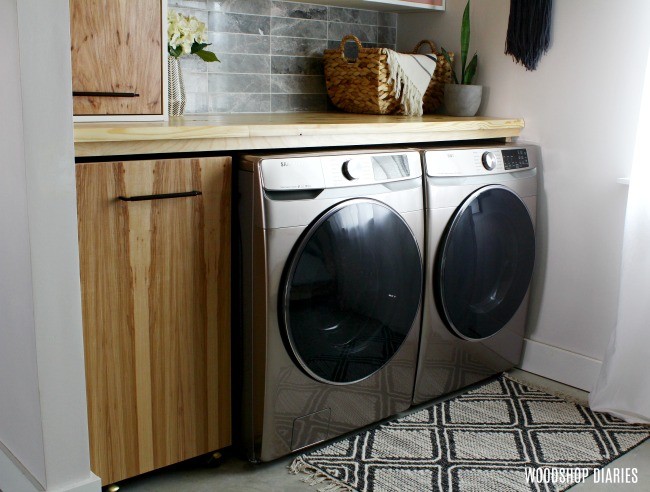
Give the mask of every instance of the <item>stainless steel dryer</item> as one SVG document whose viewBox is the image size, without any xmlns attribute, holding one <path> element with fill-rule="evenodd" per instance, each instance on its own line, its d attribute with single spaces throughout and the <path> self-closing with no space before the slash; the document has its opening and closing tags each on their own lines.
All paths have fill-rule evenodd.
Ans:
<svg viewBox="0 0 650 492">
<path fill-rule="evenodd" d="M 529 286 L 535 259 L 535 237 L 534 228 L 536 211 L 538 148 L 530 145 L 507 145 L 495 147 L 473 148 L 438 148 L 423 151 L 425 176 L 426 229 L 427 241 L 425 285 L 422 332 L 413 403 L 420 403 L 453 391 L 515 366 L 520 361 L 527 311 Z"/>
<path fill-rule="evenodd" d="M 245 366 L 243 415 L 246 446 L 251 460 L 267 461 L 364 426 L 410 407 L 417 360 L 423 268 L 424 220 L 421 160 L 418 151 L 383 150 L 378 151 L 242 157 L 239 174 L 243 274 L 242 281 Z"/>
</svg>

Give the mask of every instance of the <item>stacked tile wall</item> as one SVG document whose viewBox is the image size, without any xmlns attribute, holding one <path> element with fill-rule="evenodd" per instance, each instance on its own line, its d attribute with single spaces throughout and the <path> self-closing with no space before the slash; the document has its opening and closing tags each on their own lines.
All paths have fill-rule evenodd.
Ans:
<svg viewBox="0 0 650 492">
<path fill-rule="evenodd" d="M 270 0 L 169 0 L 169 9 L 195 16 L 208 25 L 210 48 L 220 59 L 221 63 L 206 63 L 193 55 L 180 58 L 187 95 L 186 113 L 241 112 L 282 112 L 326 110 L 328 106 L 323 73 L 322 56 L 324 49 L 338 47 L 341 37 L 350 33 L 356 35 L 366 46 L 395 48 L 397 19 L 397 14 L 311 4 Z"/>
</svg>

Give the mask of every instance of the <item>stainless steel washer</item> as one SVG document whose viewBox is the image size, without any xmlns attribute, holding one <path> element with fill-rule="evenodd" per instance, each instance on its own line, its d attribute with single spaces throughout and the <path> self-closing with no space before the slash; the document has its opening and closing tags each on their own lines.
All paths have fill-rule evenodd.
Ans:
<svg viewBox="0 0 650 492">
<path fill-rule="evenodd" d="M 505 145 L 485 148 L 440 148 L 424 150 L 427 249 L 422 333 L 413 403 L 420 403 L 453 391 L 515 366 L 520 361 L 528 304 L 528 292 L 535 259 L 535 239 L 534 228 L 536 211 L 538 147 L 529 145 Z"/>
<path fill-rule="evenodd" d="M 267 461 L 364 426 L 410 407 L 417 360 L 423 268 L 424 220 L 421 159 L 417 151 L 383 150 L 340 153 L 335 152 L 272 156 L 246 156 L 241 159 L 239 177 L 243 275 L 242 279 L 245 368 L 243 415 L 246 446 L 251 460 Z"/>
</svg>

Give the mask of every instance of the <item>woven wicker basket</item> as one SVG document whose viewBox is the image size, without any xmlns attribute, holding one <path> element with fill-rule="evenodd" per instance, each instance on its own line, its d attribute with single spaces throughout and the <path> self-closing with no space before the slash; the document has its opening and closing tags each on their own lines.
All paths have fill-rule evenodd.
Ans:
<svg viewBox="0 0 650 492">
<path fill-rule="evenodd" d="M 438 53 L 435 45 L 432 41 L 424 40 L 417 44 L 412 53 L 417 54 L 422 46 L 428 45 L 437 58 L 436 69 L 429 85 L 423 97 L 423 109 L 424 113 L 433 113 L 439 108 L 443 101 L 444 93 L 444 85 L 452 82 L 452 68 L 450 62 L 440 53 Z M 449 55 L 452 64 L 454 59 L 454 54 L 450 52 Z"/>
<path fill-rule="evenodd" d="M 374 114 L 394 114 L 400 112 L 400 103 L 393 89 L 393 84 L 388 81 L 387 48 L 364 48 L 358 38 L 352 35 L 347 35 L 342 40 L 338 49 L 329 49 L 324 52 L 325 75 L 328 94 L 334 105 L 347 112 Z M 445 58 L 439 55 L 435 73 L 423 99 L 423 112 L 432 112 L 441 104 L 445 83 L 451 82 L 451 67 Z M 347 41 L 354 41 L 359 49 L 356 60 L 347 59 L 343 50 Z M 435 54 L 435 45 L 430 41 L 422 41 L 416 46 L 414 53 L 418 51 L 422 45 L 428 44 Z"/>
</svg>

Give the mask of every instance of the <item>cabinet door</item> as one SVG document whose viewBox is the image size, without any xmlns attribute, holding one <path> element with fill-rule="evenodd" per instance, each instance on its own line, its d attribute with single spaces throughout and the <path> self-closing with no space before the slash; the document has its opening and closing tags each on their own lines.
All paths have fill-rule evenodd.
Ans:
<svg viewBox="0 0 650 492">
<path fill-rule="evenodd" d="M 74 115 L 162 115 L 162 5 L 161 0 L 70 0 L 71 30 L 72 82 L 73 92 L 105 93 L 101 96 L 78 95 L 73 98 Z M 136 93 L 135 97 L 128 96 Z"/>
<path fill-rule="evenodd" d="M 107 484 L 224 447 L 231 444 L 230 330 L 230 262 L 231 160 L 227 157 L 212 158 L 77 164 L 77 179 L 80 257 L 85 354 L 92 470 Z M 123 201 L 119 197 L 180 193 L 200 190 L 197 196 Z"/>
</svg>

